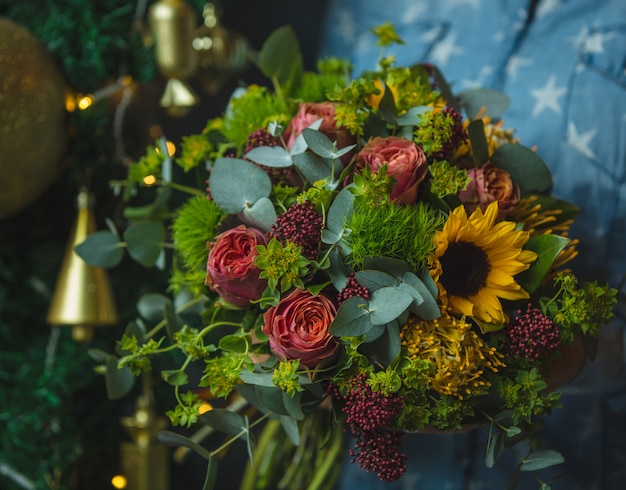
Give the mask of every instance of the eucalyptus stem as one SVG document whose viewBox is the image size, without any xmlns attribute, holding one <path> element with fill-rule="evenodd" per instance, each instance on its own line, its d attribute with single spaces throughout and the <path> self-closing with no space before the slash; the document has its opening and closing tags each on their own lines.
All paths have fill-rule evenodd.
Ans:
<svg viewBox="0 0 626 490">
<path fill-rule="evenodd" d="M 206 299 L 201 296 L 193 299 L 180 306 L 176 311 L 178 313 L 184 312 L 187 309 L 195 305 L 200 302 L 204 301 Z M 156 325 L 145 335 L 144 339 L 149 339 L 158 333 L 161 329 L 167 325 L 167 320 L 163 319 Z"/>
<path fill-rule="evenodd" d="M 199 196 L 205 196 L 206 193 L 196 188 L 180 184 L 170 181 L 157 181 L 157 184 L 163 187 L 168 187 L 189 194 Z"/>
<path fill-rule="evenodd" d="M 203 329 L 203 330 L 199 332 L 198 337 L 203 337 L 210 332 L 210 331 L 219 326 L 228 326 L 241 327 L 241 323 L 236 322 L 222 321 L 221 322 L 217 322 L 210 324 Z"/>
</svg>

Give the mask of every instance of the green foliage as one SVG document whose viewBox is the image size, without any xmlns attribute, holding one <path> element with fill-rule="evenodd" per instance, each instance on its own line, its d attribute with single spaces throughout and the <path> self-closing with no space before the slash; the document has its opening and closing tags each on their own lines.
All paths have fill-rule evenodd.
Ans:
<svg viewBox="0 0 626 490">
<path fill-rule="evenodd" d="M 304 288 L 303 278 L 305 277 L 309 270 L 310 261 L 301 255 L 301 248 L 293 242 L 288 242 L 284 245 L 276 239 L 272 237 L 266 246 L 262 245 L 257 246 L 258 255 L 254 264 L 262 270 L 260 277 L 268 280 L 268 289 L 275 290 L 278 288 L 280 292 L 284 292 L 294 287 Z"/>
<path fill-rule="evenodd" d="M 292 397 L 298 392 L 304 391 L 304 388 L 300 385 L 298 369 L 301 360 L 297 359 L 292 361 L 281 361 L 274 370 L 272 380 L 273 384 Z"/>
<path fill-rule="evenodd" d="M 578 287 L 578 281 L 572 273 L 559 273 L 554 280 L 555 284 L 559 288 L 555 296 L 551 300 L 544 299 L 542 306 L 543 311 L 554 321 L 562 327 L 562 335 L 567 341 L 571 341 L 577 335 L 596 337 L 601 326 L 607 323 L 613 318 L 616 301 L 617 290 L 606 285 L 600 287 L 596 281 L 583 283 L 581 287 Z"/>
<path fill-rule="evenodd" d="M 376 372 L 372 372 L 366 382 L 371 387 L 373 392 L 378 392 L 383 396 L 388 396 L 399 391 L 402 385 L 402 381 L 399 375 L 393 367 L 387 365 L 387 369 Z"/>
<path fill-rule="evenodd" d="M 549 413 L 552 408 L 560 407 L 559 403 L 560 393 L 556 392 L 544 393 L 547 385 L 535 367 L 528 371 L 520 370 L 514 380 L 509 378 L 504 379 L 498 388 L 499 393 L 503 400 L 506 407 L 513 410 L 512 421 L 516 425 L 522 422 L 531 423 L 534 416 Z"/>
<path fill-rule="evenodd" d="M 208 253 L 207 247 L 216 234 L 216 230 L 224 215 L 214 201 L 202 196 L 194 196 L 188 200 L 179 208 L 178 212 L 171 225 L 173 241 L 186 269 L 192 273 L 201 270 L 205 270 Z"/>
<path fill-rule="evenodd" d="M 466 169 L 459 169 L 455 166 L 449 164 L 445 159 L 441 161 L 435 161 L 429 166 L 429 170 L 432 176 L 432 180 L 430 189 L 437 197 L 442 198 L 448 195 L 455 195 L 460 191 L 465 190 L 470 181 Z"/>
<path fill-rule="evenodd" d="M 127 177 L 128 182 L 143 185 L 144 178 L 151 176 L 153 176 L 158 179 L 161 174 L 161 169 L 164 159 L 163 154 L 159 152 L 156 146 L 148 146 L 146 149 L 145 154 L 140 157 L 138 161 L 132 163 L 129 167 Z"/>
<path fill-rule="evenodd" d="M 188 391 L 180 396 L 179 400 L 180 400 L 173 410 L 167 410 L 166 415 L 170 420 L 173 426 L 177 426 L 190 427 L 195 424 L 198 420 L 199 409 L 203 402 L 200 399 L 197 394 Z"/>
<path fill-rule="evenodd" d="M 355 269 L 361 269 L 366 258 L 372 256 L 382 256 L 406 260 L 415 271 L 425 266 L 427 256 L 434 250 L 433 239 L 436 231 L 442 227 L 445 220 L 445 215 L 423 203 L 419 203 L 413 206 L 400 205 L 389 202 L 383 205 L 356 207 L 348 221 L 347 228 L 351 230 L 349 241 L 352 252 L 350 262 Z"/>
<path fill-rule="evenodd" d="M 285 100 L 270 92 L 267 88 L 259 86 L 251 86 L 244 93 L 231 99 L 228 112 L 224 116 L 222 133 L 230 143 L 240 150 L 244 148 L 248 137 L 251 133 L 259 128 L 266 128 L 271 123 L 275 121 L 283 125 L 287 124 L 295 111 Z"/>
<path fill-rule="evenodd" d="M 420 145 L 427 156 L 430 156 L 443 150 L 445 145 L 451 140 L 456 122 L 452 115 L 448 113 L 433 111 L 429 111 L 420 114 L 417 128 L 414 133 L 414 140 L 416 144 Z"/>
<path fill-rule="evenodd" d="M 395 43 L 398 44 L 404 44 L 404 42 L 397 33 L 394 26 L 389 22 L 387 22 L 378 26 L 377 26 L 371 30 L 377 38 L 376 45 L 380 46 L 385 47 L 389 46 Z"/>
<path fill-rule="evenodd" d="M 205 361 L 205 365 L 199 385 L 203 387 L 208 387 L 213 395 L 213 396 L 225 398 L 230 394 L 236 385 L 240 383 L 239 375 L 242 367 L 247 366 L 251 362 L 248 356 L 242 353 L 228 352 L 224 352 L 223 354 L 212 358 Z"/>
<path fill-rule="evenodd" d="M 201 164 L 206 163 L 214 149 L 213 145 L 206 135 L 202 134 L 197 134 L 195 135 L 183 136 L 181 142 L 181 153 L 176 159 L 176 163 L 180 166 L 187 172 Z"/>
</svg>

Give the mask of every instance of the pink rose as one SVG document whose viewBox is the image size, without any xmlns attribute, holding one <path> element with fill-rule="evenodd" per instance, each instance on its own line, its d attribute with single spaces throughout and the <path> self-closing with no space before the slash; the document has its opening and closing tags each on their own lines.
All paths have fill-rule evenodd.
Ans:
<svg viewBox="0 0 626 490">
<path fill-rule="evenodd" d="M 391 200 L 401 204 L 407 204 L 414 203 L 417 198 L 417 188 L 427 174 L 426 157 L 422 149 L 412 141 L 401 137 L 391 136 L 387 137 L 376 137 L 372 139 L 362 148 L 357 157 L 356 168 L 358 172 L 367 165 L 373 173 L 377 173 L 378 169 L 386 164 L 388 174 L 395 182 L 390 196 Z"/>
<path fill-rule="evenodd" d="M 338 128 L 335 119 L 335 110 L 336 104 L 331 102 L 322 102 L 320 103 L 304 103 L 300 104 L 298 113 L 292 119 L 290 123 L 286 128 L 283 136 L 289 149 L 291 149 L 297 137 L 301 134 L 303 129 L 307 128 L 313 123 L 321 118 L 322 122 L 319 131 L 326 135 L 330 140 L 337 143 L 337 148 L 340 149 L 353 144 L 357 141 L 346 128 Z M 352 151 L 340 158 L 344 165 L 348 163 L 353 155 Z"/>
<path fill-rule="evenodd" d="M 237 306 L 247 306 L 251 300 L 259 299 L 267 285 L 267 281 L 259 278 L 260 270 L 254 263 L 257 256 L 256 245 L 266 245 L 267 241 L 262 232 L 254 228 L 247 228 L 244 224 L 215 236 L 214 242 L 209 244 L 210 249 L 207 266 L 206 285 L 212 290 L 216 292 L 225 300 Z"/>
<path fill-rule="evenodd" d="M 289 360 L 300 359 L 300 364 L 309 369 L 313 369 L 326 366 L 332 363 L 338 352 L 339 344 L 329 332 L 329 328 L 336 314 L 336 307 L 330 299 L 321 294 L 316 296 L 305 290 L 296 289 L 280 301 L 277 306 L 271 308 L 263 315 L 264 321 L 263 332 L 269 336 L 270 350 L 281 360 Z"/>
<path fill-rule="evenodd" d="M 471 180 L 466 189 L 458 193 L 458 196 L 464 205 L 468 214 L 470 214 L 479 206 L 483 212 L 491 202 L 498 201 L 499 214 L 497 219 L 501 220 L 505 217 L 507 210 L 519 203 L 520 195 L 519 185 L 513 183 L 509 173 L 496 167 L 492 163 L 488 163 L 480 168 L 472 168 L 468 170 L 468 176 Z"/>
</svg>

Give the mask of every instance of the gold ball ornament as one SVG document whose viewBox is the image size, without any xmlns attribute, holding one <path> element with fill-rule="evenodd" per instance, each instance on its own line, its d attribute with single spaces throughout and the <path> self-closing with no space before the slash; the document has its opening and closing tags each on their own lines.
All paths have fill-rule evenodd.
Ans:
<svg viewBox="0 0 626 490">
<path fill-rule="evenodd" d="M 67 138 L 67 128 L 65 104 L 66 85 L 61 69 L 42 43 L 25 28 L 8 19 L 0 16 L 0 220 L 12 216 L 37 200 L 61 173 L 61 157 L 65 149 Z"/>
</svg>

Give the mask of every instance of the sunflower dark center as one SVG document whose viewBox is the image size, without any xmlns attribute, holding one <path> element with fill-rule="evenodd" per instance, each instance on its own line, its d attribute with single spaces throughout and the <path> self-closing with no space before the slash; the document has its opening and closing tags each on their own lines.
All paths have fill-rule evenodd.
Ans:
<svg viewBox="0 0 626 490">
<path fill-rule="evenodd" d="M 460 241 L 450 243 L 445 253 L 440 257 L 440 261 L 442 268 L 442 273 L 440 280 L 448 294 L 465 298 L 473 296 L 486 286 L 486 282 L 490 269 L 490 264 L 486 252 L 475 244 L 470 242 Z"/>
</svg>

